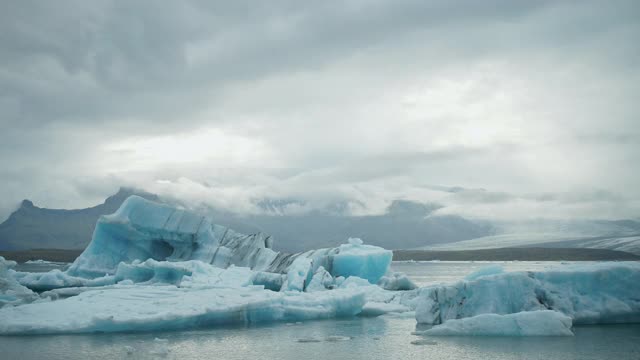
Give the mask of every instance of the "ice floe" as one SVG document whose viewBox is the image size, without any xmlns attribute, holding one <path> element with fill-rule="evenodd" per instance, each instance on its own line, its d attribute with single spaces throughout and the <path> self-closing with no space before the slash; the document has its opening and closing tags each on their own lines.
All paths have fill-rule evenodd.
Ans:
<svg viewBox="0 0 640 360">
<path fill-rule="evenodd" d="M 451 319 L 467 318 L 482 314 L 510 314 L 524 311 L 555 310 L 572 318 L 574 324 L 640 322 L 640 262 L 622 262 L 586 265 L 568 265 L 540 272 L 518 272 L 498 273 L 494 270 L 488 273 L 483 270 L 478 276 L 472 276 L 470 281 L 461 281 L 453 285 L 435 286 L 420 289 L 416 311 L 416 319 L 419 323 L 439 324 Z"/>
<path fill-rule="evenodd" d="M 522 312 L 504 315 L 492 314 L 482 314 L 467 318 L 448 320 L 442 324 L 433 327 L 420 333 L 420 335 L 439 336 L 570 336 L 574 334 L 571 330 L 572 324 L 571 318 L 558 312 L 549 310 Z"/>
</svg>

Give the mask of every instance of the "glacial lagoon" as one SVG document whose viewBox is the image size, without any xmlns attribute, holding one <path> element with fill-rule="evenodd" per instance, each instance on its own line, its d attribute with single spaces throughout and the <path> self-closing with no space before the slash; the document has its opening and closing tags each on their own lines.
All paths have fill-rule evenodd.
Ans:
<svg viewBox="0 0 640 360">
<path fill-rule="evenodd" d="M 640 324 L 600 325 L 578 325 L 573 327 L 574 336 L 566 337 L 434 337 L 411 335 L 420 328 L 413 316 L 389 314 L 373 318 L 360 317 L 287 323 L 274 323 L 244 326 L 228 326 L 179 331 L 141 333 L 117 333 L 66 335 L 0 336 L 1 359 L 110 359 L 114 358 L 133 359 L 199 359 L 204 358 L 227 359 L 367 359 L 546 359 L 640 359 Z M 404 272 L 420 286 L 451 283 L 485 267 L 497 264 L 503 266 L 506 271 L 537 271 L 570 264 L 554 262 L 393 262 L 391 270 Z M 47 271 L 53 268 L 64 268 L 64 264 L 22 264 L 17 269 L 25 271 Z"/>
</svg>

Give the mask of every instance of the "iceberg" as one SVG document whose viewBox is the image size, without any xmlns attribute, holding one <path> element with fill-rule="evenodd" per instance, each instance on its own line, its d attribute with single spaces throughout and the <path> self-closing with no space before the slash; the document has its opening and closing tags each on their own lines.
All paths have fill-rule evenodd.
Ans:
<svg viewBox="0 0 640 360">
<path fill-rule="evenodd" d="M 126 200 L 114 214 L 103 216 L 98 220 L 91 243 L 64 274 L 70 277 L 92 279 L 115 274 L 120 263 L 131 263 L 136 260 L 177 261 L 197 260 L 223 269 L 232 265 L 262 272 L 287 274 L 292 266 L 299 272 L 301 265 L 310 263 L 310 275 L 321 266 L 335 277 L 357 276 L 375 284 L 387 271 L 392 259 L 392 252 L 376 246 L 364 245 L 360 239 L 349 239 L 349 243 L 335 248 L 314 250 L 296 254 L 277 253 L 271 249 L 273 241 L 271 237 L 261 233 L 249 235 L 241 234 L 222 226 L 214 224 L 208 217 L 186 210 L 150 201 L 134 195 Z M 25 286 L 35 285 L 44 286 L 43 282 L 33 276 L 23 279 Z M 53 286 L 68 286 L 65 282 L 57 281 Z M 299 284 L 292 287 L 302 291 Z"/>
<path fill-rule="evenodd" d="M 417 287 L 415 284 L 406 274 L 399 272 L 394 272 L 394 273 L 384 276 L 378 281 L 378 285 L 386 290 L 399 291 L 415 290 Z"/>
<path fill-rule="evenodd" d="M 391 251 L 376 246 L 364 245 L 362 240 L 358 238 L 348 238 L 348 244 L 342 244 L 338 248 L 333 250 L 328 265 L 322 264 L 334 277 L 342 276 L 343 277 L 356 276 L 367 280 L 374 285 L 381 277 L 387 273 L 393 255 Z"/>
<path fill-rule="evenodd" d="M 640 262 L 622 262 L 587 265 L 569 265 L 541 272 L 522 272 L 500 273 L 493 270 L 452 285 L 427 287 L 419 290 L 416 307 L 416 319 L 418 323 L 431 324 L 441 324 L 452 319 L 468 318 L 483 314 L 512 314 L 525 311 L 554 310 L 571 317 L 574 324 L 617 323 L 640 322 Z"/>
<path fill-rule="evenodd" d="M 3 303 L 20 304 L 17 308 L 3 307 L 0 311 L 0 335 L 172 330 L 226 324 L 246 324 L 273 321 L 291 322 L 374 313 L 379 314 L 415 309 L 415 291 L 398 296 L 375 285 L 388 271 L 393 252 L 375 246 L 365 245 L 360 239 L 350 238 L 348 243 L 335 248 L 313 250 L 296 254 L 279 253 L 272 250 L 272 238 L 263 234 L 245 235 L 215 224 L 211 219 L 189 211 L 130 196 L 114 214 L 101 217 L 97 223 L 91 243 L 66 271 L 54 270 L 44 273 L 19 272 L 7 269 L 13 263 L 2 260 L 0 289 Z"/>
<path fill-rule="evenodd" d="M 231 324 L 249 324 L 274 321 L 291 322 L 351 316 L 375 316 L 414 310 L 417 290 L 396 292 L 386 290 L 363 279 L 352 276 L 338 283 L 323 269 L 319 267 L 305 291 L 288 290 L 282 291 L 272 291 L 257 282 L 286 282 L 287 275 L 252 271 L 248 268 L 231 266 L 225 269 L 215 267 L 197 260 L 178 262 L 158 261 L 150 259 L 143 262 L 135 261 L 130 264 L 120 263 L 116 274 L 90 280 L 99 281 L 108 285 L 61 288 L 43 292 L 39 301 L 21 305 L 17 311 L 5 308 L 0 309 L 0 335 L 76 333 L 174 330 Z"/>
<path fill-rule="evenodd" d="M 365 303 L 365 298 L 362 292 L 349 289 L 342 289 L 318 293 L 290 292 L 276 292 L 264 290 L 260 287 L 212 288 L 185 288 L 173 286 L 121 285 L 107 289 L 92 289 L 62 300 L 24 304 L 18 308 L 4 307 L 0 309 L 0 335 L 109 332 L 156 331 L 186 329 L 229 324 L 248 324 L 275 321 L 296 321 L 353 316 L 360 313 Z"/>
<path fill-rule="evenodd" d="M 448 320 L 442 324 L 434 326 L 430 329 L 420 332 L 419 335 L 440 336 L 572 336 L 573 332 L 571 330 L 572 322 L 571 318 L 555 311 L 547 310 L 540 311 L 522 312 L 507 315 L 489 314 L 482 314 L 467 318 Z"/>
<path fill-rule="evenodd" d="M 15 273 L 11 268 L 15 266 L 17 262 L 6 260 L 4 257 L 0 256 L 0 308 L 9 305 L 18 305 L 27 302 L 31 302 L 38 298 L 38 295 L 31 290 L 23 286 L 15 280 L 14 273 Z"/>
</svg>

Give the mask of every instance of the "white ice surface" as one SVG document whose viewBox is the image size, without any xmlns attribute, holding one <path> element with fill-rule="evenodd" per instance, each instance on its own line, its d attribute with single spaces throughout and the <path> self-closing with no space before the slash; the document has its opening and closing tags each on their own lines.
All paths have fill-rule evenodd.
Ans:
<svg viewBox="0 0 640 360">
<path fill-rule="evenodd" d="M 333 278 L 329 272 L 327 272 L 322 266 L 317 269 L 312 278 L 306 290 L 308 292 L 320 291 L 324 291 L 335 287 L 335 283 Z"/>
<path fill-rule="evenodd" d="M 572 336 L 573 332 L 571 331 L 572 323 L 571 318 L 563 314 L 549 310 L 544 310 L 540 311 L 522 312 L 507 315 L 489 314 L 483 314 L 467 318 L 449 320 L 428 330 L 421 332 L 422 335 L 439 336 Z"/>
<path fill-rule="evenodd" d="M 34 303 L 0 309 L 0 334 L 37 334 L 173 330 L 228 324 L 244 324 L 274 321 L 294 321 L 351 316 L 360 313 L 365 301 L 364 293 L 355 289 L 344 289 L 311 294 L 302 292 L 274 292 L 255 287 L 217 288 L 213 287 L 185 288 L 169 285 L 163 286 L 141 285 L 120 285 L 107 289 L 96 289 L 83 292 L 76 296 L 56 301 Z"/>
<path fill-rule="evenodd" d="M 418 288 L 415 284 L 406 274 L 399 272 L 395 272 L 384 276 L 378 281 L 378 285 L 386 290 L 401 291 L 412 290 Z"/>
</svg>

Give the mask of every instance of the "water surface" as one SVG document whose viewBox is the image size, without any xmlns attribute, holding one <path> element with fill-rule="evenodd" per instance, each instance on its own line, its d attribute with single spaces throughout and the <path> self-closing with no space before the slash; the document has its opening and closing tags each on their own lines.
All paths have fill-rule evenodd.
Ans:
<svg viewBox="0 0 640 360">
<path fill-rule="evenodd" d="M 140 359 L 259 359 L 361 359 L 365 360 L 386 359 L 563 359 L 640 359 L 640 324 L 585 326 L 574 327 L 575 337 L 528 337 L 524 338 L 494 337 L 426 337 L 410 335 L 417 328 L 414 317 L 399 317 L 388 315 L 376 318 L 355 318 L 331 320 L 204 329 L 190 331 L 146 333 L 0 337 L 0 359 L 103 359 L 123 358 Z M 480 268 L 495 263 L 481 262 L 418 262 L 412 263 L 393 263 L 393 270 L 406 272 L 421 285 L 455 281 Z M 555 262 L 499 262 L 508 270 L 541 270 L 562 264 Z M 421 340 L 423 345 L 411 344 Z"/>
</svg>

